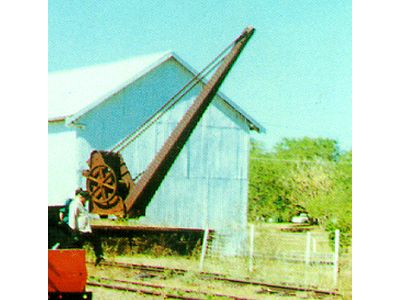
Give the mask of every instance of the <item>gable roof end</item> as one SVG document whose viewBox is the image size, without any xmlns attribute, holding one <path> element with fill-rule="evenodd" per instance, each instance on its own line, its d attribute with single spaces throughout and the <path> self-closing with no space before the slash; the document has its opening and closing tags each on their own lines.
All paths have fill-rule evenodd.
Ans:
<svg viewBox="0 0 400 300">
<path fill-rule="evenodd" d="M 51 123 L 65 121 L 66 125 L 71 125 L 84 115 L 135 81 L 161 65 L 166 61 L 173 58 L 186 69 L 195 76 L 199 73 L 173 51 L 164 52 L 141 56 L 137 56 L 127 60 L 64 71 L 49 73 L 49 107 L 48 122 Z M 250 130 L 254 130 L 258 132 L 265 132 L 265 128 L 247 114 L 236 104 L 223 93 L 219 92 L 217 94 L 234 112 L 238 113 L 244 122 L 249 126 Z M 203 85 L 207 83 L 202 80 Z"/>
</svg>

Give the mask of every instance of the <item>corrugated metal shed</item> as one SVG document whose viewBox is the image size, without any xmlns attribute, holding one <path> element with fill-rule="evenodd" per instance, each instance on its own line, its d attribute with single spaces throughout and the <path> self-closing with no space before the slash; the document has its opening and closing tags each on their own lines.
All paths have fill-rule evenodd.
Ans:
<svg viewBox="0 0 400 300">
<path fill-rule="evenodd" d="M 168 60 L 173 59 L 193 75 L 199 73 L 174 52 L 168 51 L 147 55 L 137 56 L 132 58 L 116 62 L 101 64 L 93 66 L 77 68 L 72 70 L 53 72 L 49 74 L 48 81 L 48 115 L 49 123 L 66 119 L 68 123 L 73 122 L 81 116 L 105 101 L 106 101 L 130 84 L 144 76 Z M 248 124 L 253 130 L 265 132 L 265 129 L 234 102 L 221 92 L 217 93 L 230 108 L 238 113 Z"/>
<path fill-rule="evenodd" d="M 49 153 L 53 153 L 49 159 L 58 159 L 49 163 L 49 204 L 53 205 L 64 202 L 68 188 L 72 193 L 77 185 L 86 186 L 81 171 L 87 168 L 86 162 L 92 150 L 109 150 L 130 133 L 137 128 L 190 79 L 195 72 L 175 54 L 168 52 L 133 59 L 108 65 L 98 66 L 53 74 L 49 76 Z M 244 231 L 247 224 L 247 202 L 249 135 L 250 130 L 265 131 L 262 127 L 229 99 L 220 93 L 215 98 L 198 125 L 146 210 L 146 216 L 139 220 L 144 224 L 196 228 L 207 226 L 218 231 L 237 231 L 236 242 L 230 241 L 229 251 L 236 253 L 245 236 Z M 169 111 L 138 139 L 123 150 L 122 155 L 132 175 L 138 174 L 145 169 L 200 91 L 203 84 L 199 84 L 173 108 Z M 63 147 L 59 146 L 64 137 Z M 70 162 L 67 166 L 61 162 Z"/>
</svg>

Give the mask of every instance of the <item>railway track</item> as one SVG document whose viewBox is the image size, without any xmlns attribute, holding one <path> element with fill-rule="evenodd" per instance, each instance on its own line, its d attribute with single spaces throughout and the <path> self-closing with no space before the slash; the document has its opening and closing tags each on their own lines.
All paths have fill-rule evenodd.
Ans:
<svg viewBox="0 0 400 300">
<path fill-rule="evenodd" d="M 160 276 L 164 273 L 179 275 L 183 275 L 189 272 L 193 272 L 197 274 L 202 278 L 206 280 L 213 280 L 234 283 L 244 285 L 248 285 L 261 287 L 263 289 L 258 293 L 275 293 L 289 295 L 293 295 L 298 292 L 311 293 L 317 297 L 321 298 L 329 296 L 342 296 L 336 291 L 329 291 L 305 287 L 297 287 L 286 285 L 280 285 L 246 279 L 231 278 L 219 273 L 199 272 L 185 269 L 171 268 L 159 266 L 139 264 L 115 262 L 105 262 L 101 264 L 104 267 L 111 267 L 124 268 L 138 270 L 145 273 L 150 277 Z M 107 279 L 116 281 L 123 282 L 140 286 L 152 285 L 152 284 L 137 282 L 129 282 L 125 280 L 116 280 L 107 278 L 103 278 L 103 281 Z M 237 296 L 223 295 L 219 296 L 231 299 L 250 299 L 248 298 L 241 298 Z M 163 289 L 171 289 L 170 287 L 161 285 L 154 285 L 154 288 Z M 208 295 L 211 296 L 218 297 L 217 293 Z M 198 298 L 178 298 L 176 299 L 196 299 Z M 183 292 L 181 289 L 179 292 Z"/>
<path fill-rule="evenodd" d="M 189 289 L 185 289 L 173 287 L 167 285 L 155 284 L 142 282 L 108 278 L 106 277 L 97 278 L 93 277 L 90 277 L 90 281 L 86 285 L 108 288 L 112 289 L 132 292 L 145 294 L 150 295 L 161 296 L 165 298 L 176 299 L 197 299 L 201 300 L 204 298 L 199 298 L 195 295 L 200 295 L 208 297 L 228 299 L 241 300 L 251 300 L 251 298 L 246 298 L 230 295 L 218 293 L 211 293 L 197 290 Z M 130 287 L 107 283 L 103 283 L 102 281 L 126 284 Z M 138 288 L 132 288 L 132 286 L 140 287 Z M 142 288 L 151 288 L 152 290 Z M 190 295 L 184 295 L 182 294 L 192 294 Z"/>
</svg>

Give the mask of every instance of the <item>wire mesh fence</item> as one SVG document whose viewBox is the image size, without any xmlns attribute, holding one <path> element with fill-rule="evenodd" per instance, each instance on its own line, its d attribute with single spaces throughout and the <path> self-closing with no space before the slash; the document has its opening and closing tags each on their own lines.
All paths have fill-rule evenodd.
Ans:
<svg viewBox="0 0 400 300">
<path fill-rule="evenodd" d="M 230 255 L 227 243 L 231 243 L 237 234 L 233 231 L 221 232 L 216 232 L 209 238 L 203 241 L 203 251 L 200 266 L 201 271 L 221 273 L 232 276 L 244 276 L 255 281 L 259 280 L 282 285 L 293 285 L 331 290 L 337 288 L 338 264 L 338 251 L 339 235 L 337 231 L 335 242 L 331 242 L 327 233 L 320 231 L 311 231 L 307 228 L 296 227 L 300 232 L 285 231 L 283 227 L 266 226 L 258 225 L 250 225 L 246 230 L 245 240 L 241 241 L 242 250 L 240 254 Z"/>
</svg>

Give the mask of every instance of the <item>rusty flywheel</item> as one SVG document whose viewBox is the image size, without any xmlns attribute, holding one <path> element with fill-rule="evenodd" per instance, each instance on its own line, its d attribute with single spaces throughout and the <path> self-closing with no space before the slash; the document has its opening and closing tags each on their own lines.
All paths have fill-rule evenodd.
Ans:
<svg viewBox="0 0 400 300">
<path fill-rule="evenodd" d="M 91 169 L 87 177 L 87 184 L 86 182 L 87 189 L 93 201 L 100 205 L 108 206 L 113 199 L 117 191 L 118 185 L 117 179 L 115 173 L 111 168 L 106 165 L 98 165 L 92 169 Z"/>
</svg>

